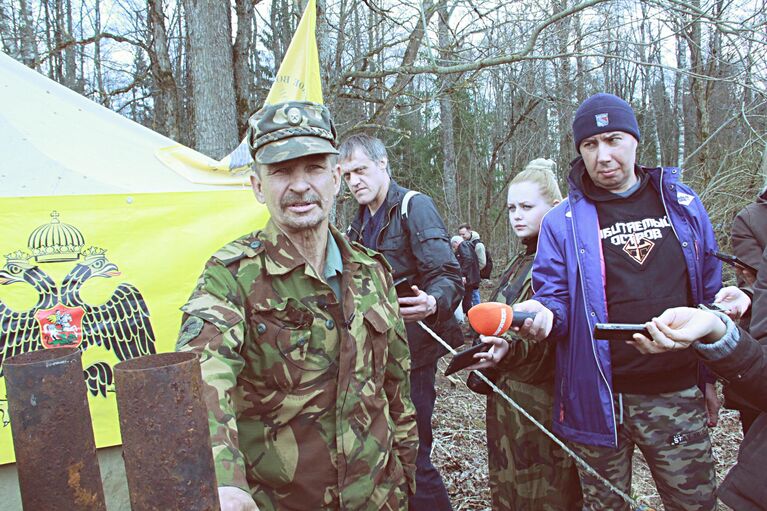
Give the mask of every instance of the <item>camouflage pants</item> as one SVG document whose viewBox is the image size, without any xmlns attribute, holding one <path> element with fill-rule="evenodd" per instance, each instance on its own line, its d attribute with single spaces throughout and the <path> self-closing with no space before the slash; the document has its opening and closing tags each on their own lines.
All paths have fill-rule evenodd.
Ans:
<svg viewBox="0 0 767 511">
<path fill-rule="evenodd" d="M 618 448 L 588 445 L 570 442 L 570 447 L 590 465 L 620 489 L 630 494 L 632 471 L 632 457 L 635 446 L 639 447 L 649 466 L 659 494 L 667 511 L 687 510 L 707 511 L 716 509 L 715 487 L 716 480 L 710 439 L 706 424 L 705 406 L 702 394 L 696 386 L 682 391 L 652 395 L 623 394 L 615 396 L 616 418 L 618 425 Z M 584 496 L 584 509 L 590 510 L 629 511 L 629 506 L 603 483 L 579 468 Z"/>
<path fill-rule="evenodd" d="M 527 418 L 523 416 L 499 395 L 495 394 L 488 397 L 487 408 L 487 436 L 490 486 L 494 511 L 561 511 L 581 509 L 581 495 L 578 474 L 573 462 L 560 448 Z M 551 383 L 538 386 L 513 381 L 504 374 L 496 381 L 499 387 L 548 429 L 551 429 L 552 392 Z"/>
</svg>

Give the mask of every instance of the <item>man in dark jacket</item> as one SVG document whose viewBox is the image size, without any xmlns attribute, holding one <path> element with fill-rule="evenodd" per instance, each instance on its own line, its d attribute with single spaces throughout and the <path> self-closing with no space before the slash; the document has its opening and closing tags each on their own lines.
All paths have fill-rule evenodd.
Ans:
<svg viewBox="0 0 767 511">
<path fill-rule="evenodd" d="M 729 472 L 717 491 L 719 498 L 731 508 L 741 511 L 767 510 L 767 473 L 763 470 L 764 461 L 767 457 L 767 380 L 767 250 L 762 256 L 753 296 L 751 334 L 739 328 L 723 314 L 717 319 L 712 313 L 693 309 L 672 309 L 663 313 L 660 317 L 647 325 L 654 340 L 640 337 L 633 344 L 644 353 L 661 353 L 693 346 L 693 352 L 712 370 L 722 378 L 755 409 L 760 413 L 745 436 L 739 452 L 737 463 Z"/>
<path fill-rule="evenodd" d="M 737 215 L 733 221 L 731 229 L 731 239 L 734 255 L 753 268 L 758 268 L 761 261 L 763 251 L 767 245 L 767 190 L 763 190 L 758 196 L 756 201 L 743 208 Z M 744 434 L 745 434 L 760 412 L 747 404 L 733 389 L 731 385 L 724 385 L 725 406 L 738 410 Z M 749 287 L 754 284 L 756 277 L 749 270 L 737 270 L 738 284 L 742 287 Z M 740 325 L 748 331 L 752 316 L 749 314 L 741 318 Z"/>
<path fill-rule="evenodd" d="M 635 161 L 641 134 L 631 105 L 611 94 L 596 94 L 583 102 L 574 116 L 573 131 L 575 146 L 580 156 L 571 163 L 569 197 L 544 216 L 533 271 L 534 298 L 514 308 L 538 314 L 522 328 L 522 335 L 557 343 L 553 430 L 566 439 L 582 458 L 624 492 L 630 492 L 633 450 L 638 446 L 649 463 L 660 496 L 668 509 L 705 511 L 716 509 L 714 464 L 706 420 L 706 402 L 697 386 L 698 362 L 692 353 L 670 353 L 660 357 L 643 356 L 624 342 L 611 342 L 593 335 L 595 323 L 644 323 L 669 308 L 713 302 L 721 285 L 721 263 L 709 253 L 717 247 L 709 217 L 696 193 L 679 181 L 679 168 L 644 168 Z M 584 496 L 584 509 L 629 510 L 628 504 L 587 471 L 579 469 Z M 716 390 L 708 383 L 706 391 Z"/>
<path fill-rule="evenodd" d="M 347 232 L 350 239 L 380 252 L 391 265 L 394 280 L 407 279 L 415 296 L 399 298 L 400 311 L 405 321 L 412 362 L 411 379 L 411 397 L 415 407 L 419 438 L 419 446 L 416 464 L 416 493 L 409 498 L 410 510 L 450 510 L 451 506 L 442 478 L 431 462 L 432 433 L 431 420 L 436 397 L 435 380 L 437 361 L 447 351 L 417 323 L 422 321 L 455 347 L 464 341 L 453 313 L 464 293 L 460 267 L 451 249 L 447 230 L 431 199 L 427 196 L 401 187 L 391 179 L 386 150 L 381 140 L 365 135 L 354 135 L 339 146 L 339 165 L 343 178 L 360 206 Z"/>
<path fill-rule="evenodd" d="M 743 208 L 734 219 L 731 229 L 731 238 L 734 254 L 745 263 L 755 268 L 760 264 L 763 250 L 767 247 L 767 187 L 759 195 L 756 201 Z M 754 283 L 756 276 L 746 272 L 738 271 L 738 284 L 750 286 Z"/>
<path fill-rule="evenodd" d="M 474 249 L 470 241 L 465 241 L 461 235 L 451 238 L 451 245 L 453 250 L 460 265 L 463 277 L 464 293 L 462 303 L 462 309 L 465 315 L 474 303 L 473 296 L 474 292 L 478 289 L 480 281 L 480 274 L 478 258 Z"/>
</svg>

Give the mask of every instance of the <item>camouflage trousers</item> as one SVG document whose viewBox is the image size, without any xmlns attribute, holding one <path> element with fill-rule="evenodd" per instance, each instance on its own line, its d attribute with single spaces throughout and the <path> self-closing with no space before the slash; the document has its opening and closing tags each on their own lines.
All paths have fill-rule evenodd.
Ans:
<svg viewBox="0 0 767 511">
<path fill-rule="evenodd" d="M 521 414 L 499 395 L 491 394 L 487 402 L 487 437 L 490 487 L 494 511 L 565 511 L 581 509 L 581 492 L 577 471 L 571 458 L 527 418 Z M 547 383 L 539 386 L 513 381 L 504 374 L 496 381 L 499 387 L 548 429 L 551 425 L 553 394 L 552 383 Z"/>
<path fill-rule="evenodd" d="M 707 429 L 704 399 L 699 389 L 695 387 L 680 391 L 653 395 L 616 394 L 614 401 L 618 426 L 618 448 L 587 445 L 570 441 L 569 446 L 590 465 L 620 489 L 631 495 L 632 457 L 636 445 L 647 461 L 666 511 L 690 510 L 707 511 L 716 509 L 716 479 L 710 437 Z M 603 483 L 579 468 L 584 496 L 584 510 L 630 511 L 629 506 Z"/>
</svg>

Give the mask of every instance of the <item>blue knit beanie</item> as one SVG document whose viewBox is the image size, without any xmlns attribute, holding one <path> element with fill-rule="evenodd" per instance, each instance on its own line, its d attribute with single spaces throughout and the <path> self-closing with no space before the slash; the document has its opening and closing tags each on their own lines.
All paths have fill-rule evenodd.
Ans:
<svg viewBox="0 0 767 511">
<path fill-rule="evenodd" d="M 614 95 L 605 93 L 598 93 L 585 100 L 576 111 L 572 126 L 576 150 L 580 154 L 579 146 L 584 139 L 601 133 L 619 131 L 629 133 L 638 141 L 640 140 L 640 133 L 637 121 L 632 108 L 626 101 Z"/>
</svg>

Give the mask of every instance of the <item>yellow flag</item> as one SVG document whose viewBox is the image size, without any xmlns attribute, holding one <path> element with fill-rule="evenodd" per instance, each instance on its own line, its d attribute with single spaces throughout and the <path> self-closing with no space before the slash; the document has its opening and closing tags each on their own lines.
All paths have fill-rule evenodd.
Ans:
<svg viewBox="0 0 767 511">
<path fill-rule="evenodd" d="M 264 104 L 274 104 L 289 101 L 309 101 L 322 104 L 323 100 L 320 76 L 318 51 L 316 41 L 316 0 L 309 0 L 307 6 L 281 64 L 275 80 Z"/>
<path fill-rule="evenodd" d="M 174 351 L 181 322 L 180 306 L 186 302 L 207 259 L 226 243 L 263 226 L 269 217 L 267 211 L 257 204 L 250 190 L 214 192 L 149 193 L 0 198 L 0 253 L 5 255 L 0 264 L 0 353 L 10 339 L 22 339 L 20 352 L 71 346 L 81 348 L 95 438 L 97 448 L 121 444 L 113 380 L 113 366 L 121 361 L 150 353 Z M 14 461 L 4 379 L 0 378 L 0 464 Z M 55 310 L 72 315 L 71 327 L 77 334 L 63 344 L 49 333 L 56 325 L 45 328 Z"/>
<path fill-rule="evenodd" d="M 96 442 L 99 448 L 120 443 L 112 368 L 117 362 L 149 353 L 173 351 L 183 315 L 178 308 L 186 302 L 207 259 L 222 245 L 264 226 L 269 212 L 255 200 L 246 176 L 214 185 L 218 176 L 196 171 L 204 184 L 197 184 L 159 162 L 155 151 L 174 142 L 56 83 L 0 52 L 0 152 L 3 169 L 0 173 L 0 361 L 20 352 L 76 346 L 81 349 Z M 5 380 L 0 374 L 0 465 L 14 461 Z"/>
</svg>

